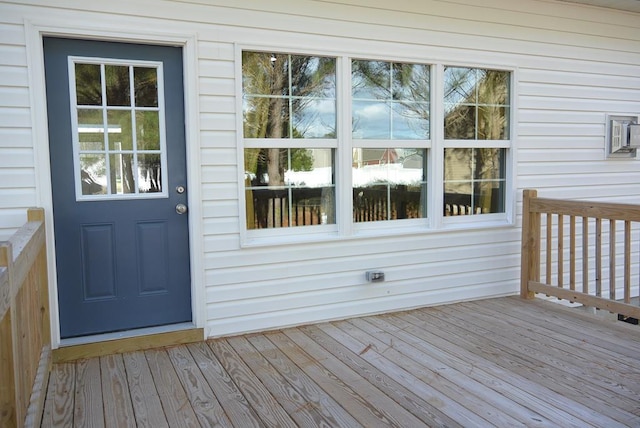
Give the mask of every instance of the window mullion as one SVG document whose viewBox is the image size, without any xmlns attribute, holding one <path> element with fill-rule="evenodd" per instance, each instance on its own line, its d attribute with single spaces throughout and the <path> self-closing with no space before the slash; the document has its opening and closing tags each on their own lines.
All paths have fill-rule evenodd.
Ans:
<svg viewBox="0 0 640 428">
<path fill-rule="evenodd" d="M 431 228 L 441 228 L 443 219 L 444 191 L 444 148 L 445 144 L 444 135 L 444 83 L 443 79 L 444 73 L 444 67 L 441 63 L 432 67 L 431 92 L 431 138 L 432 142 L 429 159 L 431 167 L 429 171 L 429 195 L 428 216 Z"/>
<path fill-rule="evenodd" d="M 337 85 L 336 89 L 337 99 L 337 134 L 338 138 L 336 178 L 336 221 L 341 235 L 347 236 L 353 234 L 353 214 L 352 167 L 353 145 L 351 119 L 352 115 L 351 72 L 351 62 L 349 57 L 339 57 L 337 61 Z"/>
</svg>

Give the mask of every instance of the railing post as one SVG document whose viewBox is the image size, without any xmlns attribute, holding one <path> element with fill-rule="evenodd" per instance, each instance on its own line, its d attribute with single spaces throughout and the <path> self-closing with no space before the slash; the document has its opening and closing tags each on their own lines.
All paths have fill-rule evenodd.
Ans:
<svg viewBox="0 0 640 428">
<path fill-rule="evenodd" d="M 529 291 L 528 285 L 529 281 L 540 281 L 540 230 L 541 220 L 540 213 L 532 213 L 530 207 L 530 200 L 537 197 L 537 191 L 532 189 L 524 189 L 523 194 L 522 235 L 521 266 L 521 297 L 525 299 L 532 299 L 535 295 L 534 291 Z"/>
<path fill-rule="evenodd" d="M 8 242 L 0 242 L 0 267 L 6 268 L 8 279 L 8 307 L 4 316 L 0 315 L 0 368 L 0 373 L 2 377 L 0 388 L 0 425 L 11 427 L 18 426 L 23 416 L 20 412 L 19 403 L 20 392 L 18 388 L 19 383 L 16 363 L 17 341 L 16 310 L 15 305 L 16 285 L 13 279 L 13 258 L 12 243 Z"/>
<path fill-rule="evenodd" d="M 32 221 L 40 221 L 44 223 L 45 220 L 44 215 L 44 209 L 42 208 L 29 208 L 27 211 L 27 220 L 31 222 Z"/>
</svg>

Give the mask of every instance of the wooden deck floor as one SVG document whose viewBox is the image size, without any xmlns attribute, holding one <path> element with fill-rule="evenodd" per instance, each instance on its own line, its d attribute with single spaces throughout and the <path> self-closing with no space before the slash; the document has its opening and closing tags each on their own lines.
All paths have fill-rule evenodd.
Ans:
<svg viewBox="0 0 640 428">
<path fill-rule="evenodd" d="M 55 365 L 50 378 L 42 426 L 172 427 L 195 426 L 273 427 L 278 426 L 326 427 L 515 426 L 593 427 L 640 426 L 640 327 L 603 319 L 544 301 L 524 301 L 514 297 L 436 307 L 216 340 L 171 348 L 109 356 Z"/>
</svg>

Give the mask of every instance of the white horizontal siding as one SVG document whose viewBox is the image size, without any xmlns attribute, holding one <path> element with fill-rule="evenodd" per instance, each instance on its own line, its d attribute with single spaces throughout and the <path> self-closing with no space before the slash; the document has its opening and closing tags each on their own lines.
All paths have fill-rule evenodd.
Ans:
<svg viewBox="0 0 640 428">
<path fill-rule="evenodd" d="M 518 288 L 520 232 L 516 227 L 443 231 L 366 238 L 357 234 L 335 236 L 331 241 L 241 248 L 241 182 L 239 184 L 236 73 L 240 64 L 235 63 L 237 46 L 327 54 L 469 65 L 514 67 L 517 71 L 514 151 L 517 160 L 515 180 L 518 188 L 537 188 L 541 196 L 638 202 L 640 198 L 640 160 L 605 160 L 605 117 L 607 113 L 640 113 L 640 21 L 635 14 L 550 1 L 474 1 L 350 0 L 341 2 L 318 0 L 191 0 L 158 2 L 154 0 L 91 2 L 76 0 L 29 0 L 16 4 L 0 3 L 0 181 L 0 236 L 25 221 L 21 210 L 38 202 L 37 186 L 28 73 L 24 21 L 70 26 L 90 32 L 124 32 L 197 34 L 197 82 L 201 195 L 200 210 L 203 234 L 200 238 L 204 254 L 204 271 L 193 273 L 206 279 L 206 310 L 210 335 L 223 335 L 410 307 L 514 293 Z M 387 281 L 376 284 L 365 283 L 364 271 L 383 268 Z"/>
<path fill-rule="evenodd" d="M 30 105 L 31 103 L 28 82 L 24 27 L 22 21 L 14 22 L 8 14 L 3 14 L 0 7 L 0 34 L 2 34 L 0 44 L 0 240 L 6 239 L 21 225 L 26 221 L 26 208 L 36 205 L 34 150 L 31 129 L 32 122 Z"/>
</svg>

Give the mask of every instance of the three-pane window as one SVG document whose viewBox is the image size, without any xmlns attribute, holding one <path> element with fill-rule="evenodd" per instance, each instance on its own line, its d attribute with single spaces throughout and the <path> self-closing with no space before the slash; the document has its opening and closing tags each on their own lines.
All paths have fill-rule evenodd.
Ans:
<svg viewBox="0 0 640 428">
<path fill-rule="evenodd" d="M 509 71 L 444 66 L 439 81 L 442 96 L 436 100 L 432 99 L 433 75 L 434 66 L 427 64 L 360 59 L 340 61 L 350 74 L 350 82 L 339 82 L 338 58 L 330 57 L 243 51 L 242 56 L 242 85 L 245 207 L 247 230 L 335 224 L 346 215 L 344 207 L 336 203 L 337 194 L 349 194 L 352 202 L 350 221 L 354 223 L 398 221 L 408 219 L 425 219 L 429 215 L 455 216 L 475 214 L 505 213 L 507 161 L 510 147 L 511 75 Z M 442 159 L 439 191 L 430 184 L 433 158 Z M 348 181 L 338 171 L 338 156 L 350 154 L 351 174 Z M 442 111 L 440 131 L 433 140 L 432 110 L 438 106 Z M 431 210 L 426 203 L 441 200 L 439 209 Z M 351 132 L 347 135 L 339 124 L 350 124 Z M 431 156 L 436 149 L 441 155 Z"/>
</svg>

